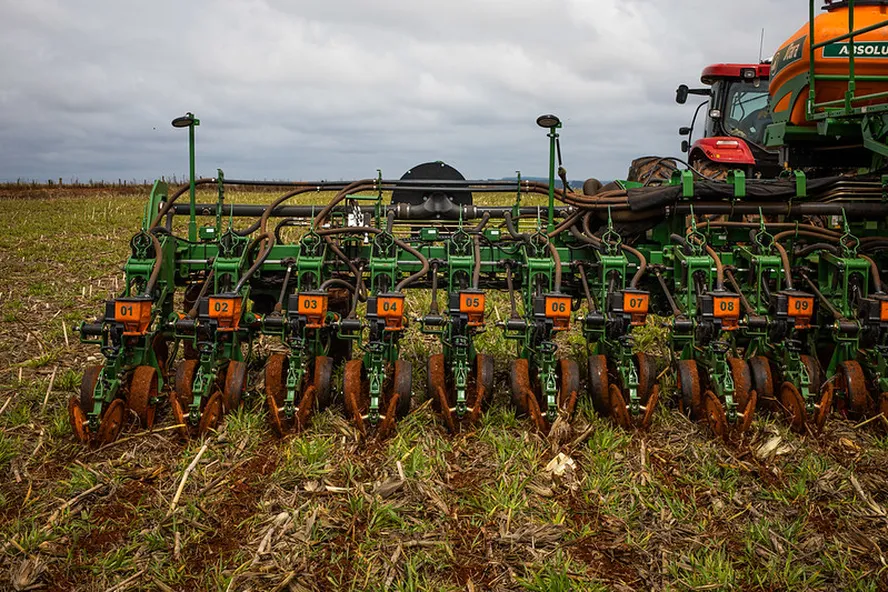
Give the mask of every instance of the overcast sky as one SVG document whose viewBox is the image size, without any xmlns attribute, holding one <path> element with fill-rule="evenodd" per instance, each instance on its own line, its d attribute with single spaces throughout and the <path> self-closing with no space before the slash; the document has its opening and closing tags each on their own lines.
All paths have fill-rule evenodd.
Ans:
<svg viewBox="0 0 888 592">
<path fill-rule="evenodd" d="M 763 0 L 265 0 L 0 0 L 0 179 L 149 179 L 187 172 L 187 131 L 172 129 L 170 119 L 191 110 L 202 120 L 197 136 L 198 174 L 212 176 L 220 166 L 229 178 L 306 179 L 346 179 L 373 176 L 378 167 L 391 179 L 420 162 L 443 159 L 471 178 L 545 174 L 548 155 L 545 133 L 534 124 L 537 115 L 551 111 L 563 119 L 562 141 L 565 163 L 571 178 L 621 178 L 634 156 L 678 153 L 677 127 L 688 124 L 694 107 L 674 104 L 674 88 L 680 83 L 696 84 L 702 67 L 714 61 L 757 61 L 761 28 L 766 28 L 766 57 L 807 20 L 807 2 Z"/>
</svg>

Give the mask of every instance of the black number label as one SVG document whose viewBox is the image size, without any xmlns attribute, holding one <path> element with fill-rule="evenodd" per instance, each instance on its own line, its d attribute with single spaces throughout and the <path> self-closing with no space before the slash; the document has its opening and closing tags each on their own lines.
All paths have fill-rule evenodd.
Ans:
<svg viewBox="0 0 888 592">
<path fill-rule="evenodd" d="M 480 298 L 476 297 L 472 298 L 473 297 L 468 297 L 465 301 L 465 306 L 469 308 L 476 308 L 480 306 Z"/>
<path fill-rule="evenodd" d="M 551 311 L 554 312 L 562 313 L 566 311 L 566 304 L 563 302 L 553 301 L 551 305 Z"/>
<path fill-rule="evenodd" d="M 305 303 L 305 308 L 308 309 L 317 309 L 319 308 L 319 304 L 317 299 L 307 299 L 303 302 Z"/>
<path fill-rule="evenodd" d="M 800 312 L 809 310 L 810 305 L 810 301 L 802 299 L 798 299 L 794 301 L 795 306 L 794 307 L 796 311 Z"/>
<path fill-rule="evenodd" d="M 735 308 L 735 302 L 732 300 L 721 300 L 719 306 L 721 311 L 726 312 L 733 312 Z"/>
<path fill-rule="evenodd" d="M 630 303 L 630 309 L 637 309 L 642 307 L 644 303 L 644 299 L 642 298 L 630 298 L 629 305 Z"/>
<path fill-rule="evenodd" d="M 218 313 L 218 312 L 227 313 L 229 310 L 229 303 L 226 301 L 214 301 L 214 311 Z"/>
<path fill-rule="evenodd" d="M 122 306 L 120 310 L 121 316 L 126 317 L 128 317 L 133 316 L 134 312 L 133 306 L 131 305 L 129 306 Z"/>
<path fill-rule="evenodd" d="M 397 312 L 397 302 L 384 301 L 383 304 L 383 311 L 388 312 Z"/>
</svg>

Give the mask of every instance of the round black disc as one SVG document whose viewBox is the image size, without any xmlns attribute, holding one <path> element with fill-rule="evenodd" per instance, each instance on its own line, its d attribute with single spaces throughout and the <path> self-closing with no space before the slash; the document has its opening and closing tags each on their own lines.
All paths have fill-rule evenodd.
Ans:
<svg viewBox="0 0 888 592">
<path fill-rule="evenodd" d="M 404 203 L 412 205 L 418 205 L 431 200 L 448 200 L 459 205 L 465 205 L 472 204 L 472 192 L 464 189 L 457 189 L 442 191 L 432 191 L 418 187 L 416 188 L 399 188 L 394 190 L 392 194 L 392 203 Z M 434 181 L 452 182 L 465 180 L 464 176 L 457 170 L 444 162 L 438 161 L 418 165 L 410 169 L 401 177 L 401 181 L 429 181 L 432 186 Z"/>
</svg>

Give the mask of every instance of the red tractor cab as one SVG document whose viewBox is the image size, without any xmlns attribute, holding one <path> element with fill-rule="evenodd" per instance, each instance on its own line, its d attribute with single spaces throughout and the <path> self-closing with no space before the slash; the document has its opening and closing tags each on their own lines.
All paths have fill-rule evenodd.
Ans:
<svg viewBox="0 0 888 592">
<path fill-rule="evenodd" d="M 765 129 L 771 121 L 769 105 L 769 93 L 770 63 L 756 64 L 715 64 L 704 69 L 701 80 L 706 87 L 693 89 L 685 85 L 679 86 L 676 93 L 676 103 L 685 104 L 689 95 L 707 96 L 709 100 L 700 104 L 695 113 L 690 127 L 681 127 L 678 133 L 689 138 L 682 142 L 682 151 L 689 154 L 688 162 L 696 169 L 709 177 L 724 178 L 729 170 L 743 170 L 748 176 L 776 177 L 780 171 L 777 152 L 768 151 L 764 146 Z M 700 110 L 704 107 L 708 108 L 705 119 L 703 137 L 694 141 L 693 136 Z"/>
</svg>

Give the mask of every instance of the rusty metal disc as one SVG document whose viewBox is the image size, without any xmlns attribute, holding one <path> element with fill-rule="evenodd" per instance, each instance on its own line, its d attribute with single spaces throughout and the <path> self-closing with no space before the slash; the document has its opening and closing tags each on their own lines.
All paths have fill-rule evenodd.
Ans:
<svg viewBox="0 0 888 592">
<path fill-rule="evenodd" d="M 201 417 L 198 426 L 198 432 L 201 436 L 205 435 L 208 431 L 216 429 L 223 414 L 223 394 L 217 390 L 205 403 L 201 412 Z"/>
<path fill-rule="evenodd" d="M 363 379 L 362 375 L 363 365 L 362 360 L 350 360 L 346 362 L 343 381 L 344 399 L 346 412 L 355 424 L 360 433 L 365 434 L 366 430 L 363 420 L 362 415 L 369 404 L 369 399 L 363 395 Z"/>
<path fill-rule="evenodd" d="M 103 367 L 100 365 L 93 365 L 85 368 L 82 378 L 80 388 L 79 404 L 83 412 L 86 414 L 93 410 L 95 388 Z"/>
<path fill-rule="evenodd" d="M 426 394 L 431 403 L 433 410 L 440 413 L 443 407 L 448 405 L 446 398 L 444 403 L 440 402 L 437 392 L 439 386 L 446 392 L 446 379 L 444 357 L 444 353 L 438 353 L 429 357 L 427 361 L 427 375 Z"/>
<path fill-rule="evenodd" d="M 293 420 L 294 429 L 298 432 L 304 429 L 307 425 L 311 415 L 314 411 L 316 404 L 317 389 L 314 384 L 309 384 L 303 392 L 297 406 L 297 411 Z"/>
<path fill-rule="evenodd" d="M 728 358 L 728 363 L 734 385 L 734 397 L 737 407 L 738 413 L 743 414 L 749 401 L 752 382 L 750 369 L 748 364 L 745 360 L 738 358 Z"/>
<path fill-rule="evenodd" d="M 97 443 L 101 445 L 107 444 L 116 440 L 123 426 L 126 410 L 126 405 L 124 401 L 118 398 L 113 400 L 104 410 L 102 414 L 97 435 Z"/>
<path fill-rule="evenodd" d="M 170 408 L 173 416 L 173 420 L 178 427 L 177 431 L 183 439 L 187 439 L 189 435 L 188 425 L 187 424 L 182 406 L 175 392 L 170 392 L 169 397 Z"/>
<path fill-rule="evenodd" d="M 452 413 L 450 407 L 450 402 L 447 396 L 447 387 L 443 353 L 431 355 L 427 362 L 427 395 L 431 402 L 433 409 L 440 414 L 446 428 L 453 434 L 458 430 Z"/>
<path fill-rule="evenodd" d="M 814 395 L 819 395 L 823 382 L 823 373 L 820 365 L 814 356 L 807 355 L 800 355 L 800 361 L 805 367 L 808 373 L 810 382 L 809 390 Z"/>
<path fill-rule="evenodd" d="M 397 397 L 396 412 L 396 417 L 400 419 L 406 416 L 410 411 L 411 405 L 412 383 L 412 364 L 406 360 L 400 359 L 395 361 L 394 368 L 394 373 L 391 398 Z"/>
<path fill-rule="evenodd" d="M 750 428 L 755 415 L 758 399 L 756 390 L 749 391 L 749 393 L 746 404 L 741 416 L 741 420 L 737 431 L 741 434 L 745 434 Z"/>
<path fill-rule="evenodd" d="M 523 398 L 525 402 L 524 404 L 527 410 L 527 414 L 529 415 L 538 431 L 543 434 L 547 434 L 550 427 L 546 419 L 542 414 L 536 394 L 532 390 L 528 389 L 524 393 Z"/>
<path fill-rule="evenodd" d="M 287 355 L 280 353 L 274 353 L 268 359 L 265 369 L 265 386 L 266 394 L 274 399 L 278 407 L 282 406 L 284 402 L 286 390 L 286 378 L 289 364 Z"/>
<path fill-rule="evenodd" d="M 241 403 L 246 384 L 247 367 L 246 363 L 236 360 L 231 360 L 228 364 L 223 391 L 223 408 L 225 413 L 230 412 L 238 408 Z"/>
<path fill-rule="evenodd" d="M 72 395 L 69 399 L 68 404 L 68 410 L 69 420 L 73 433 L 79 442 L 85 444 L 89 443 L 90 437 L 89 428 L 86 419 L 86 415 L 81 407 L 77 396 Z"/>
<path fill-rule="evenodd" d="M 168 370 L 169 354 L 169 344 L 161 332 L 154 335 L 152 342 L 152 349 L 160 371 L 160 375 L 166 379 Z"/>
<path fill-rule="evenodd" d="M 559 398 L 558 404 L 560 412 L 564 415 L 565 419 L 572 417 L 576 404 L 580 387 L 580 375 L 579 368 L 576 362 L 572 360 L 561 358 L 558 362 L 557 370 L 560 381 Z"/>
<path fill-rule="evenodd" d="M 286 433 L 284 426 L 284 420 L 281 409 L 277 405 L 277 403 L 274 397 L 271 393 L 266 393 L 266 398 L 269 416 L 269 422 L 273 430 L 279 437 L 283 437 Z"/>
<path fill-rule="evenodd" d="M 727 440 L 729 434 L 729 430 L 726 416 L 723 404 L 711 390 L 706 390 L 703 397 L 704 417 L 707 424 L 715 436 Z"/>
<path fill-rule="evenodd" d="M 822 389 L 823 393 L 821 399 L 814 416 L 814 422 L 817 430 L 822 430 L 826 420 L 831 411 L 832 407 L 834 393 L 834 389 L 831 383 L 826 383 Z"/>
<path fill-rule="evenodd" d="M 188 359 L 182 361 L 177 367 L 175 379 L 175 394 L 181 404 L 183 409 L 189 407 L 193 399 L 193 383 L 199 367 L 199 360 Z"/>
<path fill-rule="evenodd" d="M 609 381 L 606 356 L 600 355 L 590 355 L 587 362 L 589 385 L 589 389 L 594 408 L 600 415 L 605 416 L 610 415 L 610 402 Z"/>
<path fill-rule="evenodd" d="M 332 357 L 326 356 L 317 356 L 314 361 L 313 370 L 313 382 L 316 389 L 316 408 L 320 410 L 328 407 L 331 401 L 331 386 L 334 361 Z"/>
<path fill-rule="evenodd" d="M 652 387 L 650 395 L 646 404 L 644 414 L 640 426 L 641 428 L 647 430 L 650 426 L 658 403 L 660 392 L 660 388 L 658 384 L 656 384 Z"/>
<path fill-rule="evenodd" d="M 853 360 L 842 362 L 839 366 L 838 372 L 839 376 L 839 384 L 845 391 L 850 413 L 855 418 L 862 418 L 868 416 L 872 406 L 872 402 L 870 396 L 866 387 L 866 383 L 863 371 L 859 363 Z"/>
<path fill-rule="evenodd" d="M 128 405 L 137 415 L 142 426 L 150 429 L 154 425 L 155 406 L 152 402 L 158 395 L 158 375 L 156 369 L 151 366 L 139 366 L 132 372 L 127 399 Z"/>
<path fill-rule="evenodd" d="M 641 401 L 642 405 L 646 405 L 647 402 L 657 381 L 657 365 L 654 357 L 642 352 L 639 352 L 634 355 L 634 359 L 638 375 L 638 395 Z"/>
<path fill-rule="evenodd" d="M 475 373 L 474 377 L 475 389 L 474 400 L 470 401 L 471 407 L 469 418 L 469 422 L 473 423 L 477 422 L 493 391 L 494 371 L 494 361 L 492 356 L 480 353 L 476 355 Z"/>
<path fill-rule="evenodd" d="M 524 358 L 519 358 L 512 361 L 510 368 L 510 373 L 511 393 L 513 402 L 518 410 L 519 414 L 529 414 L 530 412 L 527 401 L 527 392 L 533 393 L 531 386 L 529 372 L 529 361 Z M 537 412 L 539 412 L 539 408 L 537 404 Z"/>
<path fill-rule="evenodd" d="M 697 419 L 704 415 L 702 391 L 700 381 L 700 377 L 697 365 L 694 360 L 679 360 L 677 367 L 677 389 L 680 395 L 680 402 L 683 412 L 692 419 Z"/>
<path fill-rule="evenodd" d="M 791 383 L 787 381 L 782 383 L 780 390 L 780 403 L 792 430 L 798 433 L 804 433 L 807 417 L 804 399 L 796 387 Z"/>
<path fill-rule="evenodd" d="M 752 382 L 751 389 L 756 391 L 758 398 L 758 405 L 768 410 L 776 411 L 779 407 L 776 397 L 776 389 L 770 362 L 767 357 L 761 356 L 754 356 L 748 360 L 749 369 Z"/>
<path fill-rule="evenodd" d="M 616 424 L 625 429 L 633 427 L 632 420 L 624 397 L 620 389 L 614 384 L 609 384 L 609 397 L 611 412 L 613 418 Z"/>
</svg>

